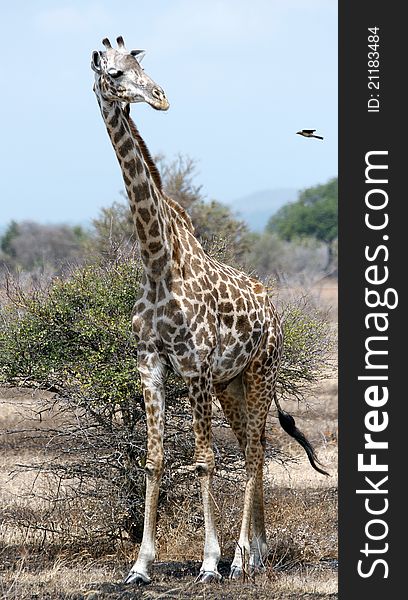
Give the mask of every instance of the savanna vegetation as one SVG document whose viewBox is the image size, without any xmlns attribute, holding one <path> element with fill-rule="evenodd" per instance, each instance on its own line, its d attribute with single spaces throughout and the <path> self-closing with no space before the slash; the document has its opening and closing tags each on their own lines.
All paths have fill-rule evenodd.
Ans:
<svg viewBox="0 0 408 600">
<path fill-rule="evenodd" d="M 337 178 L 330 179 L 327 183 L 303 190 L 296 201 L 286 204 L 269 219 L 262 233 L 251 232 L 247 224 L 235 214 L 230 207 L 215 200 L 207 201 L 201 187 L 196 184 L 196 165 L 190 157 L 179 156 L 172 161 L 166 161 L 162 156 L 157 158 L 166 192 L 183 206 L 191 216 L 197 235 L 205 245 L 213 245 L 215 240 L 224 244 L 224 253 L 228 248 L 228 261 L 239 265 L 265 279 L 272 276 L 279 281 L 309 283 L 325 275 L 335 272 L 337 267 L 337 201 L 338 187 Z M 132 222 L 126 198 L 124 193 L 122 198 L 102 209 L 89 226 L 47 225 L 31 222 L 10 222 L 0 239 L 0 267 L 12 271 L 28 272 L 36 276 L 40 274 L 56 275 L 63 274 L 65 266 L 75 264 L 93 264 L 98 257 L 113 258 L 120 253 L 128 253 L 135 249 L 136 243 Z"/>
<path fill-rule="evenodd" d="M 6 598 L 139 598 L 116 583 L 124 573 L 141 538 L 144 492 L 145 430 L 144 409 L 137 369 L 137 345 L 130 332 L 131 311 L 141 280 L 141 265 L 127 205 L 123 199 L 102 210 L 89 228 L 11 222 L 0 240 L 4 287 L 0 301 L 0 383 L 3 387 L 0 423 L 5 460 L 0 467 L 3 505 L 0 530 L 0 552 L 5 568 L 1 590 Z M 226 205 L 205 201 L 200 187 L 195 184 L 195 166 L 192 160 L 181 157 L 170 163 L 159 159 L 166 191 L 188 211 L 208 253 L 260 275 L 266 282 L 285 322 L 285 351 L 279 381 L 279 394 L 303 420 L 305 432 L 318 447 L 319 456 L 335 471 L 336 415 L 334 379 L 322 388 L 322 379 L 333 376 L 333 322 L 317 297 L 298 287 L 293 295 L 281 283 L 309 283 L 336 269 L 336 179 L 301 193 L 298 200 L 272 216 L 262 234 L 254 234 Z M 335 598 L 336 524 L 336 483 L 317 480 L 315 474 L 304 475 L 305 464 L 287 436 L 276 429 L 276 418 L 271 414 L 268 424 L 267 481 L 266 500 L 269 536 L 274 540 L 264 575 L 239 587 L 214 587 L 205 598 L 269 597 L 272 588 L 276 598 Z M 159 552 L 164 574 L 148 597 L 200 598 L 203 592 L 190 586 L 200 558 L 203 530 L 198 488 L 190 470 L 194 446 L 189 408 L 182 381 L 171 375 L 167 383 L 166 467 L 160 499 Z M 244 473 L 241 455 L 217 405 L 214 406 L 214 430 L 217 464 L 216 489 L 223 556 L 232 556 L 238 527 Z M 180 568 L 184 580 L 172 590 L 169 585 Z M 85 572 L 81 582 L 75 581 L 75 568 Z M 324 409 L 314 398 L 327 394 Z M 68 582 L 57 586 L 63 572 Z M 315 586 L 306 583 L 313 571 Z"/>
</svg>

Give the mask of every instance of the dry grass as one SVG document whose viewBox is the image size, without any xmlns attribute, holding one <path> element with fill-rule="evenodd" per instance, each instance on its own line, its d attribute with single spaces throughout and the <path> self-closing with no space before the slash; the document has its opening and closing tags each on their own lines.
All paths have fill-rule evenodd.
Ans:
<svg viewBox="0 0 408 600">
<path fill-rule="evenodd" d="M 155 584 L 142 589 L 124 587 L 120 581 L 121 573 L 107 562 L 96 564 L 90 562 L 75 566 L 69 566 L 63 560 L 59 560 L 37 572 L 27 570 L 22 559 L 12 578 L 0 585 L 0 592 L 3 598 L 9 600 L 57 599 L 62 600 L 94 600 L 139 599 L 150 600 L 162 598 L 185 599 L 183 598 L 210 600 L 220 599 L 243 600 L 249 598 L 264 600 L 273 598 L 275 600 L 326 599 L 337 598 L 337 580 L 332 571 L 323 569 L 305 568 L 293 574 L 268 572 L 249 583 L 232 582 L 226 579 L 220 583 L 207 586 L 196 585 L 193 581 L 200 565 L 194 564 L 183 565 L 168 563 L 157 564 L 155 568 Z"/>
<path fill-rule="evenodd" d="M 22 521 L 41 517 L 50 508 L 39 492 L 48 482 L 33 472 L 22 472 L 19 476 L 9 477 L 16 463 L 43 461 L 45 452 L 32 439 L 20 433 L 12 444 L 6 435 L 0 467 L 0 496 L 2 505 L 0 531 L 0 548 L 3 570 L 0 590 L 4 599 L 54 598 L 64 600 L 116 598 L 335 598 L 337 585 L 336 562 L 337 507 L 336 502 L 337 469 L 336 438 L 337 431 L 335 381 L 327 380 L 316 392 L 318 400 L 311 401 L 310 408 L 298 407 L 294 412 L 298 423 L 314 441 L 321 459 L 331 473 L 331 478 L 323 477 L 311 469 L 299 448 L 270 419 L 269 439 L 281 449 L 297 458 L 297 462 L 283 466 L 269 459 L 265 472 L 266 490 L 265 502 L 270 552 L 266 572 L 256 577 L 255 581 L 243 585 L 226 580 L 203 589 L 194 585 L 194 579 L 199 570 L 203 539 L 203 526 L 196 482 L 192 477 L 190 490 L 180 490 L 180 495 L 160 518 L 158 525 L 158 563 L 155 568 L 155 583 L 143 590 L 128 590 L 120 582 L 138 550 L 127 543 L 111 548 L 111 557 L 92 546 L 71 547 L 39 530 L 31 530 L 21 525 Z M 221 477 L 216 477 L 216 497 L 219 515 L 219 532 L 224 557 L 231 558 L 238 533 L 241 510 L 243 482 L 239 479 L 233 483 Z M 24 428 L 24 416 L 35 413 L 37 398 L 17 390 L 9 393 L 1 415 L 2 428 Z M 224 575 L 228 574 L 228 561 L 220 565 Z M 48 426 L 45 416 L 41 426 Z"/>
<path fill-rule="evenodd" d="M 40 462 L 49 459 L 43 436 L 34 435 L 27 430 L 35 417 L 38 431 L 44 431 L 56 424 L 57 415 L 51 411 L 38 417 L 39 394 L 17 389 L 0 389 L 0 561 L 1 565 L 0 596 L 3 600 L 53 599 L 65 600 L 190 598 L 211 600 L 216 599 L 273 598 L 277 600 L 337 599 L 337 379 L 327 379 L 311 390 L 307 406 L 287 401 L 284 407 L 295 416 L 297 424 L 315 445 L 319 458 L 331 475 L 325 478 L 311 468 L 301 449 L 280 428 L 274 415 L 270 417 L 267 433 L 270 445 L 293 457 L 295 461 L 282 464 L 269 457 L 265 470 L 265 500 L 269 553 L 265 571 L 246 583 L 230 582 L 227 575 L 239 529 L 243 495 L 243 471 L 239 469 L 234 482 L 224 476 L 221 466 L 215 479 L 215 497 L 218 509 L 219 531 L 223 557 L 219 570 L 225 577 L 220 584 L 198 586 L 193 583 L 200 567 L 203 539 L 203 523 L 197 484 L 193 475 L 184 488 L 174 493 L 158 523 L 158 561 L 154 568 L 154 583 L 143 589 L 125 588 L 121 582 L 137 552 L 137 548 L 125 540 L 100 544 L 85 536 L 76 544 L 69 537 L 27 527 L 27 523 L 47 524 L 74 532 L 85 529 L 87 517 L 104 521 L 104 515 L 97 512 L 98 507 L 80 507 L 65 515 L 63 506 L 51 506 L 45 492 L 53 483 L 43 474 L 24 470 L 16 473 L 16 465 Z M 325 290 L 326 300 L 335 304 L 334 292 Z M 215 431 L 215 437 L 231 435 L 221 428 Z M 15 435 L 1 434 L 1 430 L 20 430 Z"/>
</svg>

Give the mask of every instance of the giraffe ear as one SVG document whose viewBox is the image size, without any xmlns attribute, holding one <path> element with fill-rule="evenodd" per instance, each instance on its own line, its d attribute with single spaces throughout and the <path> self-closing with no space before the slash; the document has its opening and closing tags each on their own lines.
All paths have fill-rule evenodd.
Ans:
<svg viewBox="0 0 408 600">
<path fill-rule="evenodd" d="M 95 50 L 92 54 L 91 64 L 91 68 L 97 73 L 101 73 L 101 59 L 100 52 Z"/>
<path fill-rule="evenodd" d="M 146 51 L 142 50 L 131 50 L 130 54 L 136 58 L 139 63 L 142 61 L 146 53 Z"/>
</svg>

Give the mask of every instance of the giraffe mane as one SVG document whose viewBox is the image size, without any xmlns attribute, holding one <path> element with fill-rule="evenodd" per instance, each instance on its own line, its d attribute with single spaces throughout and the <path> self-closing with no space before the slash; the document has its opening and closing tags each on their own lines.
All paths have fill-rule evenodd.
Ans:
<svg viewBox="0 0 408 600">
<path fill-rule="evenodd" d="M 132 134 L 138 143 L 142 153 L 144 159 L 152 176 L 153 180 L 160 192 L 163 192 L 163 187 L 161 177 L 157 167 L 153 160 L 153 159 L 147 146 L 130 115 L 130 108 L 128 103 L 124 108 L 124 112 L 128 121 L 130 128 Z"/>
<path fill-rule="evenodd" d="M 194 227 L 190 217 L 182 206 L 176 201 L 164 193 L 161 176 L 157 167 L 145 142 L 139 132 L 136 125 L 130 115 L 130 107 L 128 103 L 124 108 L 124 113 L 127 119 L 131 132 L 138 144 L 145 162 L 148 168 L 154 182 L 168 206 L 176 212 L 190 232 L 194 233 Z"/>
</svg>

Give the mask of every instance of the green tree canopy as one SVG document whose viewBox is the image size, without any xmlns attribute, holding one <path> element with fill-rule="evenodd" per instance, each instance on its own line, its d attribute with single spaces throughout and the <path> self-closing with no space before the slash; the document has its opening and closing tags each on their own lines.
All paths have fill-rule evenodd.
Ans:
<svg viewBox="0 0 408 600">
<path fill-rule="evenodd" d="M 282 238 L 289 241 L 298 238 L 312 237 L 329 245 L 337 238 L 338 232 L 337 204 L 338 200 L 338 180 L 336 176 L 324 184 L 308 188 L 301 192 L 296 202 L 286 204 L 275 214 L 269 220 L 266 227 L 266 232 L 278 234 Z"/>
</svg>

